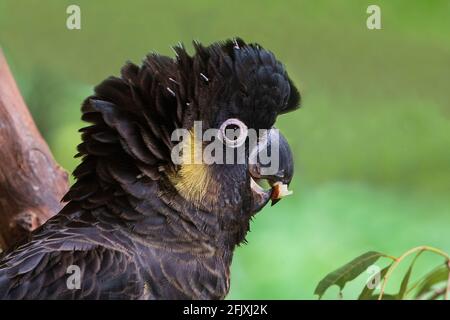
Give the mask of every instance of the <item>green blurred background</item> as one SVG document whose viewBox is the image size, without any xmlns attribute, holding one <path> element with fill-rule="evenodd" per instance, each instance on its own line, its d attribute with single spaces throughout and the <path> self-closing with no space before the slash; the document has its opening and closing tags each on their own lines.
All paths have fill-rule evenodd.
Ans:
<svg viewBox="0 0 450 320">
<path fill-rule="evenodd" d="M 238 35 L 248 42 L 257 42 L 274 52 L 285 65 L 304 96 L 304 108 L 279 118 L 278 125 L 290 142 L 296 157 L 296 175 L 292 187 L 294 195 L 261 212 L 253 222 L 247 245 L 238 248 L 233 262 L 230 298 L 316 299 L 313 293 L 316 284 L 324 275 L 365 251 L 376 250 L 398 255 L 412 247 L 425 244 L 450 251 L 450 82 L 450 1 L 363 1 L 206 1 L 124 1 L 0 0 L 0 42 L 27 103 L 42 133 L 48 142 L 58 162 L 70 172 L 78 163 L 73 157 L 80 137 L 76 130 L 81 127 L 79 107 L 82 100 L 92 92 L 92 87 L 111 74 L 116 75 L 126 60 L 139 62 L 150 50 L 173 56 L 170 46 L 182 40 L 190 49 L 193 38 L 206 44 Z M 66 8 L 70 3 L 81 6 L 82 30 L 66 30 Z M 367 30 L 366 25 L 368 4 L 379 4 L 382 14 L 382 30 Z M 412 277 L 417 276 L 441 261 L 425 254 Z M 355 298 L 368 275 L 363 275 L 344 291 L 344 298 Z M 395 291 L 399 281 L 392 281 L 387 291 Z M 326 298 L 336 298 L 338 289 L 326 293 Z"/>
</svg>

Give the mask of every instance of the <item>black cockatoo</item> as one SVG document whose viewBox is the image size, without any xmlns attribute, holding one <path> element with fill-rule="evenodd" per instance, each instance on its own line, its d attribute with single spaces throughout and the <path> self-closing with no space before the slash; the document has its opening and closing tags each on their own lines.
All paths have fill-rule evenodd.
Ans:
<svg viewBox="0 0 450 320">
<path fill-rule="evenodd" d="M 191 57 L 181 45 L 174 47 L 175 59 L 151 53 L 140 66 L 128 62 L 122 69 L 120 77 L 110 77 L 95 88 L 95 93 L 82 103 L 82 119 L 92 125 L 80 129 L 83 141 L 77 148 L 82 162 L 73 172 L 76 182 L 62 200 L 68 202 L 60 212 L 2 256 L 0 262 L 0 299 L 223 299 L 228 292 L 230 284 L 230 265 L 235 247 L 244 241 L 252 216 L 272 200 L 277 201 L 285 191 L 293 176 L 293 160 L 288 144 L 282 135 L 278 135 L 279 165 L 275 173 L 264 174 L 262 161 L 250 161 L 252 150 L 245 137 L 244 160 L 224 163 L 173 163 L 174 134 L 175 129 L 185 129 L 192 133 L 195 121 L 201 121 L 203 133 L 208 129 L 218 129 L 225 149 L 232 148 L 224 142 L 235 141 L 223 130 L 230 128 L 241 132 L 252 129 L 266 129 L 265 148 L 275 143 L 272 134 L 277 116 L 295 109 L 300 105 L 300 95 L 283 66 L 272 53 L 255 44 L 247 44 L 240 38 L 206 46 L 194 42 L 195 52 Z M 190 144 L 204 147 L 204 143 L 191 134 Z M 266 179 L 272 188 L 264 189 L 256 182 Z M 261 146 L 260 136 L 253 148 Z"/>
</svg>

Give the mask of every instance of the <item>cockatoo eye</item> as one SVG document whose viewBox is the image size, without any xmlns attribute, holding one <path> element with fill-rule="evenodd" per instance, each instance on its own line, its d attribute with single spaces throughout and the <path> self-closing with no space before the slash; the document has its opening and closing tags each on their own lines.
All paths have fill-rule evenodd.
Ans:
<svg viewBox="0 0 450 320">
<path fill-rule="evenodd" d="M 230 147 L 235 148 L 240 147 L 246 140 L 248 133 L 248 128 L 243 122 L 238 119 L 234 118 L 230 118 L 223 122 L 219 128 L 218 137 L 223 143 Z"/>
</svg>

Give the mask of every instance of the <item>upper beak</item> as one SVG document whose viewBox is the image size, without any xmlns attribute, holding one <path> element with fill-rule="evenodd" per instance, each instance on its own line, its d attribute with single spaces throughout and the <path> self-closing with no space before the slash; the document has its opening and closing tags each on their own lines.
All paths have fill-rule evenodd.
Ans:
<svg viewBox="0 0 450 320">
<path fill-rule="evenodd" d="M 254 161 L 249 161 L 250 182 L 253 193 L 253 212 L 259 211 L 266 205 L 269 200 L 272 200 L 272 205 L 276 204 L 283 197 L 292 193 L 288 188 L 293 176 L 294 171 L 293 158 L 291 150 L 288 143 L 283 135 L 277 129 L 273 128 L 268 131 L 267 140 L 263 143 L 259 143 L 254 149 L 250 157 Z M 266 191 L 257 183 L 262 180 L 266 180 L 272 188 Z M 258 156 L 255 158 L 255 153 Z"/>
</svg>

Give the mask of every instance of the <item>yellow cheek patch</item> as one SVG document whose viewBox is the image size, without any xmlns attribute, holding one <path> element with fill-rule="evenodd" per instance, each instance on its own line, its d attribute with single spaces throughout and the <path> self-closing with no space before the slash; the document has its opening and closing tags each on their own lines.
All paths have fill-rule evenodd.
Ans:
<svg viewBox="0 0 450 320">
<path fill-rule="evenodd" d="M 208 190 L 212 182 L 209 165 L 201 161 L 203 149 L 201 140 L 197 140 L 192 130 L 187 140 L 182 142 L 183 144 L 183 151 L 189 151 L 182 154 L 183 164 L 179 166 L 179 170 L 169 175 L 169 179 L 179 193 L 187 200 L 194 203 L 199 203 L 203 201 Z"/>
<path fill-rule="evenodd" d="M 171 177 L 171 181 L 179 193 L 186 199 L 194 203 L 198 203 L 202 202 L 205 197 L 211 181 L 209 172 L 206 164 L 189 164 L 183 165 L 180 169 L 175 175 L 174 179 Z"/>
</svg>

